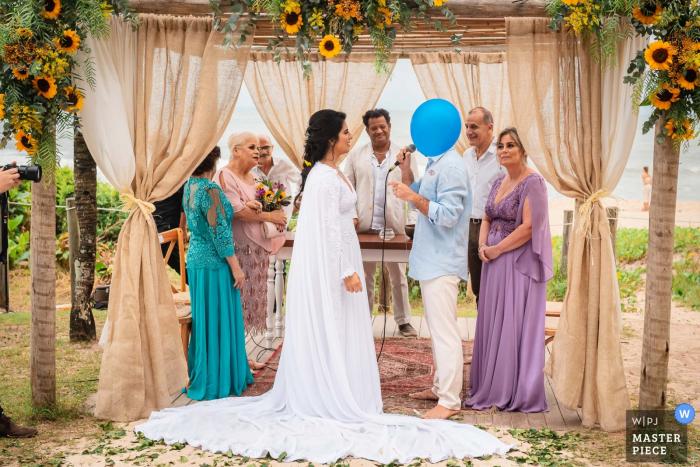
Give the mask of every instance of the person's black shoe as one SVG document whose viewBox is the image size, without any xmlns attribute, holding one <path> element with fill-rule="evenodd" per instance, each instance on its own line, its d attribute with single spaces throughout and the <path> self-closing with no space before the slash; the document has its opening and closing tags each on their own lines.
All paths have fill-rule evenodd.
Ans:
<svg viewBox="0 0 700 467">
<path fill-rule="evenodd" d="M 405 337 L 417 337 L 418 335 L 417 331 L 412 326 L 410 323 L 405 323 L 407 324 L 403 324 L 399 325 L 399 332 Z"/>
<path fill-rule="evenodd" d="M 4 437 L 11 438 L 30 438 L 35 436 L 38 434 L 38 430 L 33 427 L 28 427 L 17 425 L 8 417 L 4 413 L 0 417 L 0 438 Z"/>
</svg>

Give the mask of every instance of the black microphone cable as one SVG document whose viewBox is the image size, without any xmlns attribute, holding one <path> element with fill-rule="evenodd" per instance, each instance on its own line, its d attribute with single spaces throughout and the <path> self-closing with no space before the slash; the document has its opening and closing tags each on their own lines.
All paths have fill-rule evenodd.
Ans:
<svg viewBox="0 0 700 467">
<path fill-rule="evenodd" d="M 386 231 L 386 223 L 387 199 L 388 189 L 388 179 L 392 171 L 391 168 L 387 174 L 385 181 L 384 206 L 383 217 L 383 226 L 382 245 L 381 265 L 380 268 L 382 280 L 383 290 L 384 316 L 384 323 L 382 335 L 382 342 L 379 353 L 377 356 L 377 362 L 379 362 L 380 357 L 381 357 L 386 338 L 387 314 L 388 309 L 387 302 L 386 280 L 386 276 L 384 273 L 384 259 L 385 253 Z M 374 279 L 372 285 L 374 288 Z"/>
</svg>

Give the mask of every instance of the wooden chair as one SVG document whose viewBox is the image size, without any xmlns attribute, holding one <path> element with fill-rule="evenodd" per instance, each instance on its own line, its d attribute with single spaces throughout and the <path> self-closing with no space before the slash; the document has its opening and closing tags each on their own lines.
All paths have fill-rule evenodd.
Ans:
<svg viewBox="0 0 700 467">
<path fill-rule="evenodd" d="M 561 315 L 562 303 L 554 302 L 546 302 L 546 318 L 559 318 Z M 548 326 L 547 319 L 545 325 L 545 346 L 552 342 L 555 336 L 557 328 L 556 329 L 556 324 Z"/>
<path fill-rule="evenodd" d="M 179 324 L 180 324 L 183 349 L 186 361 L 188 360 L 188 349 L 192 326 L 191 305 L 189 292 L 186 283 L 186 271 L 184 245 L 184 237 L 182 229 L 177 228 L 159 234 L 159 241 L 161 245 L 169 242 L 169 247 L 164 257 L 164 263 L 167 265 L 169 259 L 176 245 L 179 249 L 181 282 L 179 290 L 171 284 L 173 296 L 177 311 Z"/>
</svg>

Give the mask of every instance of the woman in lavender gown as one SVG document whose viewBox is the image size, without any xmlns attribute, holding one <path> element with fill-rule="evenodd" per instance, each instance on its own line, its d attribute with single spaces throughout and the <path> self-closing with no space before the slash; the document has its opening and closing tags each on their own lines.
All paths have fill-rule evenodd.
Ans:
<svg viewBox="0 0 700 467">
<path fill-rule="evenodd" d="M 546 283 L 553 276 L 551 238 L 548 217 L 548 205 L 546 185 L 543 178 L 527 166 L 527 155 L 515 128 L 506 128 L 498 136 L 498 155 L 501 165 L 509 172 L 496 180 L 488 198 L 480 232 L 479 255 L 484 264 L 482 270 L 480 300 L 470 378 L 471 388 L 463 405 L 480 411 L 495 407 L 503 411 L 538 412 L 548 411 L 544 383 L 544 338 L 546 295 Z"/>
</svg>

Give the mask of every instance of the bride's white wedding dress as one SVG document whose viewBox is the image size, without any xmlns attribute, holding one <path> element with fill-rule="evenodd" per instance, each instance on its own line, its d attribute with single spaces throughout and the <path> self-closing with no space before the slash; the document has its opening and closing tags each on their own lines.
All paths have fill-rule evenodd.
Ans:
<svg viewBox="0 0 700 467">
<path fill-rule="evenodd" d="M 287 461 L 305 459 L 312 462 L 329 463 L 350 455 L 387 464 L 395 460 L 405 463 L 417 458 L 425 458 L 435 463 L 449 457 L 462 458 L 505 453 L 513 447 L 475 427 L 450 421 L 422 419 L 410 416 L 383 414 L 379 376 L 366 294 L 345 292 L 342 279 L 356 272 L 363 276 L 361 253 L 352 218 L 352 209 L 356 201 L 356 194 L 333 168 L 317 163 L 308 176 L 295 239 L 287 290 L 285 338 L 279 367 L 273 388 L 266 394 L 256 397 L 234 397 L 154 412 L 147 422 L 135 428 L 152 440 L 164 439 L 167 444 L 179 442 L 201 447 L 205 450 L 227 452 L 255 458 L 265 457 L 269 453 L 275 459 L 285 452 Z"/>
</svg>

